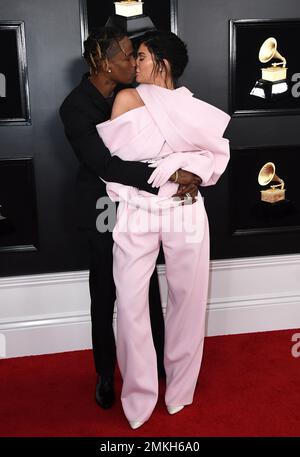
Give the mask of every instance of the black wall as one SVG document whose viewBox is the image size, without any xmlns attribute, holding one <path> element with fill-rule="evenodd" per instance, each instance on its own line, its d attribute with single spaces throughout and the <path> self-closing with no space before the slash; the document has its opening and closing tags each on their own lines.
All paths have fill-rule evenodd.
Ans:
<svg viewBox="0 0 300 457">
<path fill-rule="evenodd" d="M 179 2 L 179 32 L 182 38 L 187 42 L 190 55 L 190 62 L 183 82 L 190 87 L 196 96 L 228 112 L 229 72 L 229 19 L 255 19 L 300 18 L 300 0 L 287 0 L 283 2 L 271 0 L 215 0 L 205 1 L 185 0 Z M 231 223 L 231 210 L 230 199 L 234 197 L 231 190 L 231 163 L 226 172 L 215 187 L 204 189 L 205 201 L 210 220 L 211 240 L 211 258 L 226 258 L 291 253 L 300 252 L 300 232 L 238 236 L 232 236 Z M 237 118 L 233 118 L 225 134 L 230 140 L 232 149 L 242 147 L 272 145 L 300 145 L 300 116 L 296 115 L 290 116 L 272 116 Z M 300 146 L 299 154 L 295 154 L 292 166 L 300 169 Z M 245 175 L 245 186 L 247 186 L 247 170 L 241 170 Z"/>
<path fill-rule="evenodd" d="M 29 80 L 32 126 L 0 126 L 0 158 L 34 157 L 38 211 L 39 233 L 39 248 L 37 252 L 27 253 L 0 253 L 0 276 L 86 269 L 87 265 L 84 242 L 74 228 L 76 209 L 73 202 L 73 188 L 77 167 L 77 162 L 65 138 L 57 110 L 66 95 L 79 81 L 85 66 L 80 57 L 81 49 L 79 1 L 75 0 L 12 0 L 0 3 L 0 20 L 24 20 Z M 179 0 L 179 33 L 189 45 L 190 61 L 184 81 L 197 96 L 227 111 L 228 107 L 228 91 L 229 19 L 300 17 L 300 4 L 298 0 L 287 0 L 283 3 L 270 0 L 225 0 Z M 229 228 L 229 174 L 226 173 L 215 188 L 205 189 L 205 201 L 210 218 L 212 243 L 212 258 L 221 258 L 294 252 L 300 252 L 299 234 L 238 237 L 232 237 Z M 226 134 L 233 147 L 278 144 L 300 144 L 299 116 L 266 117 L 233 119 Z M 299 166 L 299 158 L 295 158 L 295 166 Z"/>
<path fill-rule="evenodd" d="M 81 59 L 81 47 L 79 9 L 79 3 L 75 0 L 54 0 L 50 2 L 45 0 L 12 0 L 8 2 L 0 1 L 0 20 L 25 20 L 25 30 L 32 125 L 28 126 L 0 126 L 0 158 L 9 158 L 34 157 L 38 212 L 39 238 L 39 248 L 37 252 L 27 253 L 0 253 L 0 276 L 74 270 L 86 268 L 85 246 L 73 225 L 73 219 L 76 212 L 73 201 L 73 188 L 77 167 L 77 162 L 64 136 L 62 125 L 58 116 L 58 108 L 66 95 L 79 81 L 85 66 Z M 14 185 L 19 186 L 17 180 Z"/>
</svg>

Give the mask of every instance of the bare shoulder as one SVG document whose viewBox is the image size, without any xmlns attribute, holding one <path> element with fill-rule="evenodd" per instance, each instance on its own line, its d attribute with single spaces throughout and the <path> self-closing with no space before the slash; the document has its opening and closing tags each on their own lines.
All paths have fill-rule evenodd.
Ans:
<svg viewBox="0 0 300 457">
<path fill-rule="evenodd" d="M 125 89 L 120 91 L 117 95 L 114 102 L 112 111 L 111 120 L 130 110 L 143 106 L 144 104 L 138 93 L 136 89 L 132 88 L 128 88 L 130 89 Z"/>
</svg>

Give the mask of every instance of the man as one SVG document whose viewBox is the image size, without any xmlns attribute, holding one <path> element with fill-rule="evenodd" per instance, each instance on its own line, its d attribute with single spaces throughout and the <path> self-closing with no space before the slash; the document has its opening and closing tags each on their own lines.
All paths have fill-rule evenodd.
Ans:
<svg viewBox="0 0 300 457">
<path fill-rule="evenodd" d="M 90 259 L 90 270 L 89 281 L 91 301 L 92 338 L 95 367 L 98 377 L 96 387 L 96 401 L 102 408 L 110 408 L 114 402 L 114 372 L 116 360 L 115 345 L 112 323 L 115 298 L 115 289 L 112 270 L 112 250 L 113 242 L 111 232 L 99 233 L 96 228 L 96 219 L 101 211 L 96 209 L 96 203 L 99 197 L 107 196 L 106 187 L 100 177 L 107 181 L 117 182 L 156 194 L 159 190 L 146 183 L 154 169 L 141 162 L 123 161 L 116 156 L 112 157 L 96 131 L 96 125 L 109 119 L 117 86 L 132 84 L 135 74 L 135 63 L 132 44 L 126 34 L 109 27 L 94 30 L 85 42 L 85 51 L 84 56 L 90 68 L 90 74 L 86 74 L 79 85 L 67 96 L 60 109 L 60 115 L 64 125 L 66 135 L 80 163 L 77 180 L 78 226 L 85 231 L 89 243 Z M 157 274 L 156 270 L 151 279 L 149 295 L 153 338 L 157 353 L 159 370 L 163 371 L 163 350 L 164 328 Z M 199 184 L 192 173 L 180 171 L 170 179 L 182 184 L 191 184 L 183 191 L 193 193 Z"/>
</svg>

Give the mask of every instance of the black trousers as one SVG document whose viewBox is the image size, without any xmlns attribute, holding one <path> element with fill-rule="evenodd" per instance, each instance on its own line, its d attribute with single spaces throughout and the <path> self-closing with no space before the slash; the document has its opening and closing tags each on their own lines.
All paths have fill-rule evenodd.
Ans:
<svg viewBox="0 0 300 457">
<path fill-rule="evenodd" d="M 92 343 L 96 372 L 100 374 L 110 375 L 114 373 L 116 362 L 116 349 L 113 328 L 113 318 L 114 306 L 116 295 L 113 277 L 113 257 L 112 253 L 113 241 L 111 232 L 100 233 L 96 230 L 85 230 L 89 246 L 90 260 L 89 285 L 90 289 L 91 303 Z M 151 325 L 154 344 L 156 350 L 159 375 L 164 376 L 163 358 L 164 340 L 164 323 L 156 268 L 150 280 L 149 298 Z"/>
</svg>

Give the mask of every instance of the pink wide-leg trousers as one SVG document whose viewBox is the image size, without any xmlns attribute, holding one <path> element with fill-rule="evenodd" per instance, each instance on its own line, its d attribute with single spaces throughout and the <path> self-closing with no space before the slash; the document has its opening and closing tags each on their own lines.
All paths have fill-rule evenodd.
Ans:
<svg viewBox="0 0 300 457">
<path fill-rule="evenodd" d="M 156 404 L 158 396 L 158 381 L 156 355 L 152 337 L 148 301 L 149 282 L 154 269 L 161 241 L 164 249 L 168 295 L 165 323 L 165 337 L 164 360 L 166 375 L 166 383 L 165 404 L 171 406 L 192 404 L 193 397 L 202 359 L 209 270 L 209 231 L 207 217 L 200 193 L 197 202 L 192 205 L 184 205 L 152 213 L 123 204 L 118 210 L 118 219 L 113 234 L 114 275 L 117 297 L 117 358 L 123 381 L 121 397 L 123 409 L 128 420 L 144 422 L 149 418 Z M 149 228 L 145 223 L 147 216 Z M 128 228 L 128 222 L 134 225 Z M 141 220 L 144 224 L 141 229 Z"/>
</svg>

